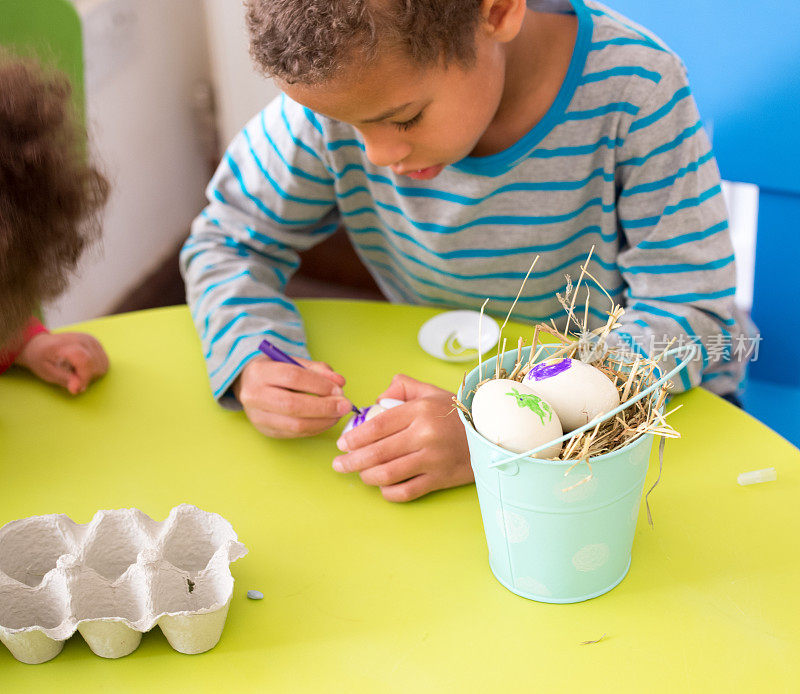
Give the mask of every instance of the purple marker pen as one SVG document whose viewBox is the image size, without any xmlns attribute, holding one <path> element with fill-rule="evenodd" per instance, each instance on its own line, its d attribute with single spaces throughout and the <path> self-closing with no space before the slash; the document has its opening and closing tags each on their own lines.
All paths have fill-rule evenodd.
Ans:
<svg viewBox="0 0 800 694">
<path fill-rule="evenodd" d="M 293 358 L 285 353 L 276 346 L 264 338 L 259 346 L 259 350 L 274 361 L 293 364 L 302 368 L 306 368 Z M 357 415 L 362 415 L 362 411 L 353 404 L 351 402 L 351 410 Z"/>
</svg>

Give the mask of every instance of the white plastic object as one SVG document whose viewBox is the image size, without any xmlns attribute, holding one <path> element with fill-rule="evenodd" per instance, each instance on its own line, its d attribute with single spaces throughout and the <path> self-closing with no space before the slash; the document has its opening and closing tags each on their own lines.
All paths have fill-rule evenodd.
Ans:
<svg viewBox="0 0 800 694">
<path fill-rule="evenodd" d="M 383 398 L 379 400 L 377 404 L 381 406 L 384 410 L 388 410 L 401 405 L 405 404 L 405 401 L 393 398 Z"/>
<path fill-rule="evenodd" d="M 427 321 L 420 328 L 417 338 L 419 344 L 424 351 L 437 358 L 448 361 L 459 362 L 471 361 L 477 359 L 479 349 L 482 354 L 493 348 L 498 342 L 500 331 L 499 324 L 492 318 L 484 314 L 481 320 L 480 312 L 469 310 L 457 310 L 440 313 Z"/>
<path fill-rule="evenodd" d="M 82 525 L 59 513 L 16 520 L 0 528 L 0 639 L 16 659 L 29 664 L 43 663 L 60 653 L 64 642 L 78 630 L 93 652 L 104 658 L 119 658 L 136 650 L 143 633 L 158 625 L 174 650 L 194 655 L 213 648 L 221 637 L 234 584 L 229 564 L 248 553 L 229 523 L 222 517 L 185 504 L 173 508 L 165 521 L 157 522 L 137 509 L 99 510 L 90 523 Z"/>
<path fill-rule="evenodd" d="M 773 481 L 777 480 L 777 473 L 774 467 L 742 473 L 738 475 L 737 480 L 738 484 L 744 486 L 759 483 Z"/>
</svg>

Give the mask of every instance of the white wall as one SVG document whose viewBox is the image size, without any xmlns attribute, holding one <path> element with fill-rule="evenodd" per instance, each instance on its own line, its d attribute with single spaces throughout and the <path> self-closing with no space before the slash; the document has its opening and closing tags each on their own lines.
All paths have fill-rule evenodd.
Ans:
<svg viewBox="0 0 800 694">
<path fill-rule="evenodd" d="M 218 131 L 221 145 L 225 147 L 251 117 L 262 109 L 278 92 L 277 88 L 268 80 L 257 73 L 249 57 L 248 44 L 244 20 L 244 8 L 241 0 L 204 0 L 204 4 L 207 20 L 212 73 L 216 95 Z"/>
<path fill-rule="evenodd" d="M 755 184 L 722 181 L 722 189 L 728 210 L 731 236 L 736 263 L 736 276 L 737 286 L 735 299 L 738 306 L 746 313 L 751 313 L 753 299 L 757 229 L 759 188 Z"/>
<path fill-rule="evenodd" d="M 203 191 L 209 177 L 208 153 L 204 151 L 193 105 L 198 84 L 210 79 L 205 20 L 200 3 L 195 0 L 73 0 L 83 19 L 87 86 L 87 111 L 91 148 L 112 184 L 112 195 L 105 214 L 103 248 L 86 256 L 79 275 L 64 295 L 44 309 L 48 324 L 53 327 L 105 314 L 185 237 L 192 219 L 204 205 Z"/>
</svg>

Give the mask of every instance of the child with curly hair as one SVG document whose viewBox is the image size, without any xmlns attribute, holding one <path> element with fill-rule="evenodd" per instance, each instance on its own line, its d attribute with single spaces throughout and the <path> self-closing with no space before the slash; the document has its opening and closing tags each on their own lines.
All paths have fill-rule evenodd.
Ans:
<svg viewBox="0 0 800 694">
<path fill-rule="evenodd" d="M 74 395 L 83 392 L 92 380 L 104 374 L 108 368 L 108 359 L 100 343 L 88 334 L 74 332 L 50 333 L 34 314 L 41 302 L 58 296 L 63 290 L 82 253 L 100 234 L 99 214 L 108 196 L 108 182 L 86 161 L 85 136 L 72 109 L 70 83 L 62 73 L 45 69 L 35 61 L 0 52 L 0 374 L 14 364 L 27 369 L 43 380 L 62 386 Z"/>
</svg>

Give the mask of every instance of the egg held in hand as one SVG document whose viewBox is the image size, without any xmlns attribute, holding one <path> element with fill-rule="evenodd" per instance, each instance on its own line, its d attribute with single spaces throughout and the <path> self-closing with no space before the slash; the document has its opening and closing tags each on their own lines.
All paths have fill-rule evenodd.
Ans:
<svg viewBox="0 0 800 694">
<path fill-rule="evenodd" d="M 361 414 L 354 415 L 347 423 L 344 428 L 342 433 L 345 434 L 360 425 L 385 411 L 383 407 L 377 404 L 361 408 Z"/>
<path fill-rule="evenodd" d="M 405 404 L 402 400 L 390 398 L 383 398 L 376 404 L 361 409 L 361 414 L 354 415 L 347 423 L 342 433 L 346 434 L 354 428 L 371 419 L 381 413 L 400 405 Z"/>
<path fill-rule="evenodd" d="M 544 399 L 553 407 L 561 421 L 565 434 L 587 423 L 596 417 L 607 413 L 620 405 L 619 391 L 607 375 L 595 367 L 575 359 L 565 358 L 546 359 L 535 365 L 528 373 L 523 382 L 530 390 Z"/>
<path fill-rule="evenodd" d="M 562 436 L 562 428 L 558 415 L 550 405 L 522 383 L 508 379 L 493 379 L 480 386 L 474 395 L 471 412 L 473 423 L 477 431 L 488 440 L 512 452 L 521 453 L 532 449 Z M 535 454 L 536 458 L 551 458 L 557 456 L 561 450 L 561 443 L 557 443 Z"/>
</svg>

